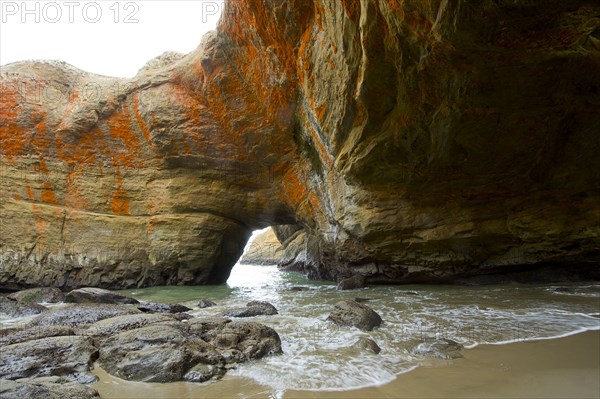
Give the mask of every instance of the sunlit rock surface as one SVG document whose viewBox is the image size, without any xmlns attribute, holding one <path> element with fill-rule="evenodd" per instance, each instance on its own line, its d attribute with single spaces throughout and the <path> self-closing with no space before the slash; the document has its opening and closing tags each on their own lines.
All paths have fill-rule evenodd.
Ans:
<svg viewBox="0 0 600 399">
<path fill-rule="evenodd" d="M 88 74 L 59 62 L 26 62 L 2 66 L 0 108 L 0 285 L 7 287 L 50 285 L 65 288 L 92 286 L 114 288 L 168 284 L 199 284 L 225 281 L 254 228 L 293 223 L 304 228 L 291 239 L 303 242 L 287 254 L 287 266 L 305 271 L 314 277 L 338 279 L 360 273 L 370 282 L 429 282 L 549 266 L 593 275 L 600 258 L 600 5 L 594 0 L 501 1 L 417 0 L 289 0 L 228 0 L 218 30 L 206 36 L 198 49 L 186 56 L 169 53 L 152 61 L 132 79 L 118 79 Z"/>
<path fill-rule="evenodd" d="M 263 265 L 274 265 L 280 263 L 283 257 L 283 248 L 276 235 L 275 231 L 271 227 L 255 237 L 249 245 L 244 254 L 240 259 L 240 264 Z"/>
</svg>

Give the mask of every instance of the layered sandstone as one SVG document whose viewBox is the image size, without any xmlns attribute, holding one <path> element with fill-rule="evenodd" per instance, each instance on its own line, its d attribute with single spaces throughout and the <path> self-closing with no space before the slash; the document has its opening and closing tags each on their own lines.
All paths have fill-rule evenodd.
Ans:
<svg viewBox="0 0 600 399">
<path fill-rule="evenodd" d="M 271 225 L 295 224 L 303 228 L 292 237 L 286 263 L 316 277 L 337 279 L 359 273 L 372 282 L 438 281 L 551 265 L 567 271 L 584 267 L 594 272 L 600 260 L 600 6 L 593 0 L 463 0 L 228 0 L 218 30 L 206 36 L 197 50 L 187 55 L 168 54 L 148 64 L 133 79 L 116 79 L 88 74 L 61 63 L 26 62 L 1 67 L 0 132 L 0 215 L 0 286 L 38 285 L 123 287 L 224 282 L 253 230 Z"/>
</svg>

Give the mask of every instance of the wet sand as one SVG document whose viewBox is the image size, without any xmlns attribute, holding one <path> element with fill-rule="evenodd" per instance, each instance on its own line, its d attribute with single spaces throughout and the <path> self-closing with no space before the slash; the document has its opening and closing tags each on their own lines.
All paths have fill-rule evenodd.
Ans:
<svg viewBox="0 0 600 399">
<path fill-rule="evenodd" d="M 381 386 L 347 391 L 326 392 L 322 391 L 286 391 L 282 396 L 287 399 L 314 398 L 354 398 L 358 399 L 401 398 L 600 398 L 600 331 L 592 331 L 557 339 L 515 343 L 503 345 L 481 345 L 473 349 L 463 350 L 464 358 L 451 361 L 433 361 L 408 373 L 399 375 L 393 382 Z M 271 388 L 258 385 L 250 380 L 226 376 L 223 380 L 206 385 L 178 383 L 166 384 L 148 384 L 128 382 L 109 376 L 101 370 L 95 370 L 101 379 L 95 386 L 103 399 L 132 399 L 136 398 L 151 399 L 160 398 L 180 399 L 203 398 L 264 398 L 281 397 L 281 393 L 274 392 Z"/>
</svg>

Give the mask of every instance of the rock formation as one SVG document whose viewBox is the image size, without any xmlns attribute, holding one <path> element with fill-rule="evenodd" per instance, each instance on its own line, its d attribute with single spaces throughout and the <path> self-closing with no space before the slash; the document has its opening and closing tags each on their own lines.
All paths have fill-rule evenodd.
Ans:
<svg viewBox="0 0 600 399">
<path fill-rule="evenodd" d="M 6 288 L 36 286 L 121 288 L 162 284 L 197 284 L 225 282 L 253 229 L 285 224 L 299 225 L 300 232 L 280 232 L 295 242 L 284 263 L 318 278 L 339 279 L 362 273 L 369 283 L 441 281 L 548 266 L 599 275 L 600 250 L 600 6 L 596 0 L 287 0 L 227 0 L 219 26 L 189 55 L 168 54 L 149 63 L 132 79 L 117 79 L 89 74 L 59 62 L 22 62 L 1 67 L 0 126 L 0 285 Z"/>
<path fill-rule="evenodd" d="M 240 259 L 240 264 L 261 265 L 272 265 L 279 264 L 284 256 L 283 252 L 283 248 L 276 235 L 275 231 L 271 227 L 264 232 L 256 236 L 250 244 L 244 254 Z"/>
</svg>

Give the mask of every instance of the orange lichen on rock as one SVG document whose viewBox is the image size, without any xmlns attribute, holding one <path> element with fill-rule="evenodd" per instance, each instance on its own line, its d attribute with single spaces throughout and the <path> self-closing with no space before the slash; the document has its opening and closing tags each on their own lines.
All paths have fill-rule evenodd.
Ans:
<svg viewBox="0 0 600 399">
<path fill-rule="evenodd" d="M 117 178 L 117 187 L 113 194 L 111 199 L 110 208 L 113 214 L 118 215 L 129 215 L 130 213 L 129 199 L 127 197 L 126 192 L 123 186 L 123 179 L 119 170 L 118 169 L 116 174 Z"/>
<path fill-rule="evenodd" d="M 43 182 L 43 186 L 41 194 L 41 201 L 45 203 L 54 205 L 58 205 L 59 203 L 54 192 L 50 183 L 48 182 Z"/>
<path fill-rule="evenodd" d="M 132 167 L 142 167 L 142 148 L 139 137 L 133 128 L 131 116 L 127 106 L 123 106 L 119 111 L 111 115 L 107 122 L 111 136 L 114 141 L 114 146 L 110 149 L 113 154 L 113 159 L 117 159 L 120 166 L 125 168 Z"/>
<path fill-rule="evenodd" d="M 4 155 L 8 161 L 12 161 L 14 157 L 21 155 L 25 146 L 25 133 L 19 126 L 20 95 L 18 91 L 17 84 L 2 80 L 0 82 L 0 154 Z"/>
</svg>

